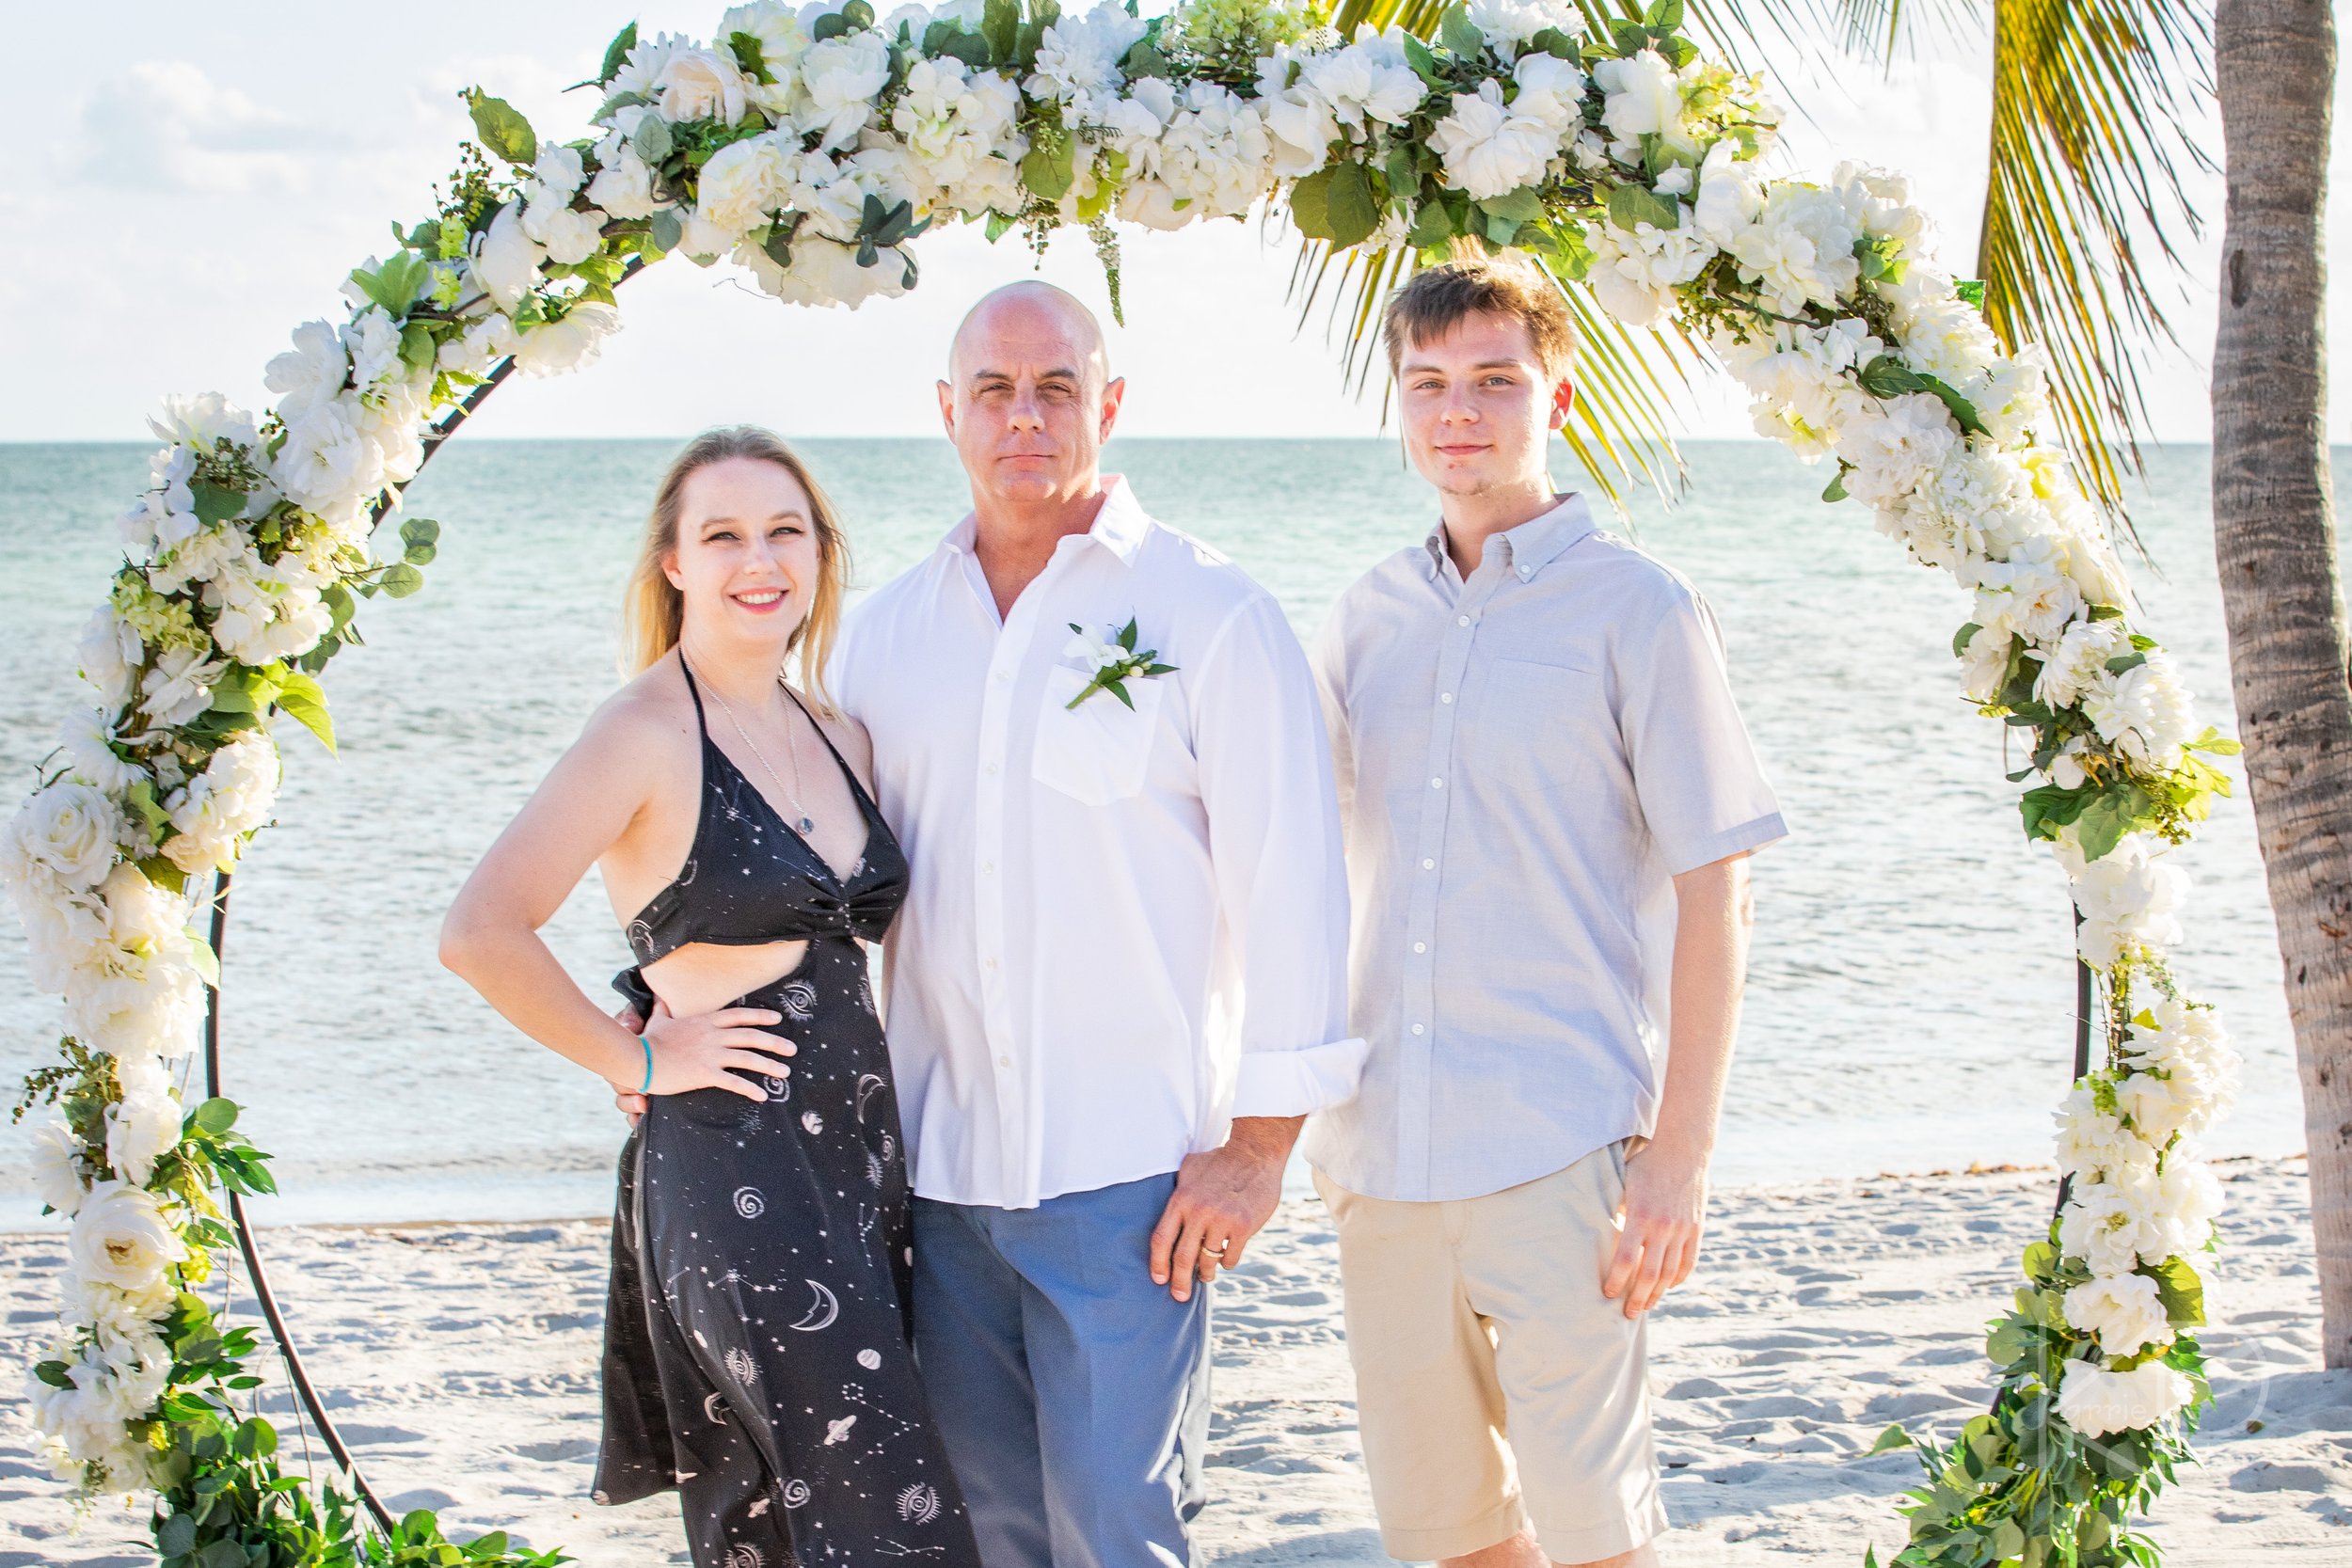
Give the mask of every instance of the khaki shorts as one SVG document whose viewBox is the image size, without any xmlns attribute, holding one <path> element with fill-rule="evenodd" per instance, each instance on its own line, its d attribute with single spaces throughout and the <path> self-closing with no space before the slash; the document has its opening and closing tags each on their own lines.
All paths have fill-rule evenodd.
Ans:
<svg viewBox="0 0 2352 1568">
<path fill-rule="evenodd" d="M 1360 1433 L 1385 1551 L 1408 1561 L 1462 1556 L 1508 1539 L 1531 1522 L 1549 1559 L 1560 1564 L 1588 1563 L 1632 1550 L 1664 1529 L 1645 1384 L 1645 1326 L 1599 1293 L 1622 1196 L 1624 1145 L 1611 1145 L 1549 1176 L 1481 1197 L 1445 1202 L 1395 1202 L 1353 1194 L 1316 1171 L 1316 1184 L 1336 1222 L 1343 1274 L 1345 1330 L 1357 1381 Z"/>
</svg>

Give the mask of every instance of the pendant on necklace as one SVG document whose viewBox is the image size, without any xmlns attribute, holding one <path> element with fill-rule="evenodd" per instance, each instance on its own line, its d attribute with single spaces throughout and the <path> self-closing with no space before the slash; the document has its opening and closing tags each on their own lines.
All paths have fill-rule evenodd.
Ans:
<svg viewBox="0 0 2352 1568">
<path fill-rule="evenodd" d="M 812 819 L 804 814 L 801 817 L 798 824 L 798 831 L 804 837 L 814 831 L 815 825 Z"/>
</svg>

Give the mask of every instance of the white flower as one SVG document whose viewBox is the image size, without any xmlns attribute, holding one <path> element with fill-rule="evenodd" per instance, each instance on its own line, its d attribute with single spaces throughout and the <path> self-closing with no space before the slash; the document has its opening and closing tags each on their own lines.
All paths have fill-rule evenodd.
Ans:
<svg viewBox="0 0 2352 1568">
<path fill-rule="evenodd" d="M 1469 0 L 1467 8 L 1470 19 L 1498 54 L 1503 53 L 1506 46 L 1521 43 L 1549 27 L 1573 36 L 1582 30 L 1582 23 L 1573 7 L 1553 0 Z"/>
<path fill-rule="evenodd" d="M 761 63 L 774 83 L 747 82 L 747 90 L 753 102 L 774 118 L 790 105 L 797 82 L 800 63 L 811 41 L 799 10 L 771 0 L 757 0 L 753 4 L 733 7 L 723 14 L 714 36 L 728 40 L 736 33 L 748 34 L 759 43 Z M 919 42 L 929 24 L 918 20 L 910 29 Z M 885 22 L 883 31 L 895 33 L 897 27 Z"/>
<path fill-rule="evenodd" d="M 1095 672 L 1114 669 L 1129 661 L 1132 657 L 1127 649 L 1117 641 L 1084 630 L 1073 628 L 1074 634 L 1063 649 L 1063 657 L 1082 658 Z"/>
<path fill-rule="evenodd" d="M 0 881 L 23 885 L 40 876 L 71 890 L 92 888 L 102 881 L 117 860 L 119 847 L 128 839 L 129 830 L 119 811 L 103 792 L 87 784 L 64 781 L 39 791 L 22 804 L 0 841 Z"/>
<path fill-rule="evenodd" d="M 1842 294 L 1851 291 L 1859 278 L 1859 263 L 1852 251 L 1859 234 L 1859 218 L 1839 192 L 1786 181 L 1771 186 L 1753 223 L 1734 235 L 1725 247 L 1739 260 L 1741 278 L 1760 285 L 1766 308 L 1782 314 L 1799 315 L 1809 303 L 1834 308 Z"/>
<path fill-rule="evenodd" d="M 1298 83 L 1286 87 L 1261 80 L 1261 94 L 1255 107 L 1272 142 L 1274 174 L 1282 178 L 1296 178 L 1322 167 L 1332 143 L 1341 138 L 1341 128 L 1332 107 L 1303 74 Z"/>
<path fill-rule="evenodd" d="M 616 308 L 594 300 L 573 304 L 563 317 L 525 332 L 516 345 L 516 358 L 525 372 L 538 377 L 564 373 L 596 362 L 603 341 L 620 327 L 620 318 Z"/>
<path fill-rule="evenodd" d="M 77 674 L 93 689 L 103 707 L 119 709 L 128 701 L 146 651 L 136 632 L 122 621 L 118 611 L 109 604 L 95 610 L 87 622 L 76 648 Z"/>
<path fill-rule="evenodd" d="M 280 396 L 276 409 L 290 423 L 322 403 L 332 401 L 344 388 L 350 365 L 342 336 L 332 325 L 321 319 L 301 324 L 293 334 L 294 348 L 272 358 L 265 369 L 265 387 Z"/>
<path fill-rule="evenodd" d="M 1765 205 L 1763 185 L 1753 160 L 1741 159 L 1737 144 L 1726 138 L 1709 147 L 1697 173 L 1697 194 L 1693 199 L 1692 220 L 1698 229 L 1720 246 L 1729 246 L 1734 237 L 1753 223 Z"/>
<path fill-rule="evenodd" d="M 2195 734 L 2192 697 L 2163 650 L 2148 650 L 2145 662 L 2116 676 L 2111 688 L 2090 691 L 2083 698 L 2083 708 L 2102 738 L 2134 760 L 2161 768 L 2177 766 L 2182 745 Z"/>
<path fill-rule="evenodd" d="M 632 220 L 649 218 L 657 208 L 652 170 L 627 142 L 617 136 L 610 138 L 601 155 L 603 166 L 588 184 L 588 200 L 616 219 Z"/>
<path fill-rule="evenodd" d="M 824 40 L 812 46 L 801 62 L 807 103 L 795 116 L 795 128 L 804 134 L 819 134 L 819 150 L 837 150 L 854 146 L 862 130 L 872 120 L 874 101 L 891 75 L 888 43 L 880 33 L 868 29 Z"/>
<path fill-rule="evenodd" d="M 181 1104 L 167 1091 L 134 1096 L 126 1091 L 125 1098 L 107 1108 L 106 1160 L 117 1175 L 134 1185 L 143 1186 L 152 1174 L 156 1161 L 179 1143 L 182 1130 Z"/>
<path fill-rule="evenodd" d="M 513 353 L 515 339 L 512 319 L 502 313 L 494 310 L 469 323 L 461 336 L 441 343 L 437 358 L 439 369 L 479 377 L 485 377 L 499 361 Z"/>
<path fill-rule="evenodd" d="M 142 677 L 139 711 L 155 728 L 176 728 L 208 710 L 212 704 L 212 687 L 227 668 L 227 660 L 205 658 L 201 648 L 165 649 Z"/>
<path fill-rule="evenodd" d="M 673 55 L 692 46 L 691 40 L 671 34 L 660 34 L 650 39 L 641 38 L 631 49 L 613 77 L 604 87 L 609 96 L 632 95 L 650 102 L 659 92 L 659 83 Z"/>
<path fill-rule="evenodd" d="M 1119 62 L 1144 35 L 1147 24 L 1120 7 L 1106 4 L 1095 7 L 1083 14 L 1066 13 L 1042 32 L 1035 59 L 1035 71 L 1024 85 L 1032 99 L 1063 102 L 1065 125 L 1097 118 L 1093 111 L 1115 96 L 1125 81 Z"/>
<path fill-rule="evenodd" d="M 1535 117 L 1515 114 L 1504 105 L 1499 86 L 1490 80 L 1481 83 L 1477 92 L 1454 95 L 1452 111 L 1433 128 L 1428 145 L 1442 160 L 1448 182 L 1478 200 L 1502 196 L 1523 185 L 1540 182 L 1551 159 L 1559 153 L 1559 137 Z"/>
<path fill-rule="evenodd" d="M 2070 1362 L 2058 1390 L 2058 1413 L 2072 1429 L 2089 1438 L 2153 1427 L 2189 1403 L 2195 1389 L 2185 1375 L 2160 1361 L 2152 1361 L 2122 1372 L 2080 1362 Z"/>
<path fill-rule="evenodd" d="M 1605 220 L 1587 231 L 1595 255 L 1587 277 L 1603 307 L 1631 325 L 1642 325 L 1680 311 L 1675 287 L 1693 280 L 1716 253 L 1715 245 L 1689 223 L 1664 231 L 1646 222 L 1638 223 L 1630 233 Z"/>
<path fill-rule="evenodd" d="M 742 119 L 747 101 L 747 80 L 732 59 L 712 49 L 673 47 L 652 85 L 651 98 L 661 115 L 672 120 L 718 120 L 730 126 Z"/>
<path fill-rule="evenodd" d="M 537 282 L 548 253 L 523 230 L 521 203 L 510 201 L 500 211 L 477 245 L 471 261 L 475 280 L 501 310 L 511 310 Z"/>
<path fill-rule="evenodd" d="M 1511 104 L 1515 114 L 1536 119 L 1563 142 L 1582 127 L 1587 77 L 1573 64 L 1544 52 L 1520 57 L 1512 73 L 1519 90 Z M 1415 94 L 1391 123 L 1401 123 L 1421 100 L 1420 79 L 1403 63 L 1400 50 L 1399 65 Z"/>
<path fill-rule="evenodd" d="M 2128 633 L 2121 618 L 2100 620 L 2077 619 L 2067 625 L 2055 645 L 2046 652 L 2035 687 L 2035 699 L 2055 709 L 2071 706 L 2106 673 L 2106 661 L 2129 651 Z"/>
<path fill-rule="evenodd" d="M 252 416 L 215 392 L 197 394 L 171 394 L 163 399 L 161 419 L 150 418 L 149 425 L 158 437 L 167 442 L 212 450 L 223 439 L 236 447 L 251 449 L 259 440 Z"/>
<path fill-rule="evenodd" d="M 854 248 L 804 231 L 792 242 L 790 269 L 778 268 L 764 252 L 746 244 L 739 247 L 735 259 L 751 269 L 763 290 L 788 303 L 855 308 L 872 296 L 894 297 L 906 293 L 904 259 L 896 248 L 882 250 L 874 267 L 859 266 Z"/>
<path fill-rule="evenodd" d="M 289 425 L 286 439 L 272 466 L 271 478 L 297 505 L 323 516 L 332 516 L 366 503 L 382 491 L 386 476 L 383 450 L 359 428 L 351 404 L 339 401 L 320 404 Z"/>
<path fill-rule="evenodd" d="M 2158 1264 L 2172 1254 L 2155 1207 L 2160 1199 L 2156 1174 L 2152 1164 L 2108 1171 L 2101 1180 L 2077 1183 L 2059 1223 L 2059 1242 L 2066 1254 L 2082 1259 L 2095 1275 L 2130 1273 L 2142 1259 Z"/>
<path fill-rule="evenodd" d="M 2003 630 L 1980 627 L 1969 639 L 1961 651 L 1963 693 L 1970 700 L 1981 704 L 1991 703 L 1997 695 L 2016 641 L 2012 635 Z"/>
<path fill-rule="evenodd" d="M 1977 593 L 1973 617 L 1979 625 L 2014 632 L 2037 646 L 2056 643 L 2085 608 L 2080 592 L 2058 560 L 2056 546 L 2045 537 L 2036 537 L 2018 544 L 2006 560 L 1979 562 L 1970 575 Z"/>
<path fill-rule="evenodd" d="M 1398 28 L 1383 35 L 1365 26 L 1355 42 L 1308 63 L 1302 76 L 1329 107 L 1338 124 L 1359 129 L 1368 121 L 1391 125 L 1404 125 L 1428 90 L 1405 58 Z M 1547 55 L 1532 57 L 1565 67 Z M 1581 75 L 1567 68 L 1581 90 Z M 1538 79 L 1556 86 L 1556 76 L 1543 76 Z"/>
<path fill-rule="evenodd" d="M 70 1217 L 78 1210 L 88 1189 L 88 1172 L 80 1140 L 63 1120 L 52 1120 L 41 1125 L 34 1132 L 31 1160 L 31 1172 L 36 1193 L 44 1208 Z"/>
<path fill-rule="evenodd" d="M 167 797 L 164 806 L 178 835 L 165 843 L 164 853 L 191 875 L 214 869 L 232 869 L 246 835 L 266 821 L 279 778 L 279 765 L 275 745 L 261 731 L 246 731 L 215 752 L 204 771 Z"/>
<path fill-rule="evenodd" d="M 2058 1127 L 2057 1156 L 2061 1171 L 2083 1179 L 2155 1164 L 2156 1153 L 2117 1117 L 2100 1108 L 2097 1089 L 2085 1084 L 2071 1090 L 2055 1117 Z"/>
<path fill-rule="evenodd" d="M 570 146 L 550 143 L 541 147 L 531 177 L 525 183 L 526 199 L 533 205 L 546 201 L 564 203 L 577 194 L 586 177 L 584 161 L 580 150 Z"/>
<path fill-rule="evenodd" d="M 401 357 L 402 329 L 381 307 L 371 305 L 342 329 L 342 341 L 348 355 L 355 397 L 364 401 L 379 395 L 379 388 L 405 380 L 407 372 Z"/>
<path fill-rule="evenodd" d="M 526 235 L 546 249 L 548 260 L 562 264 L 576 264 L 595 255 L 602 241 L 601 230 L 607 214 L 596 209 L 579 210 L 569 206 L 568 198 L 531 203 L 521 219 Z"/>
<path fill-rule="evenodd" d="M 1945 404 L 1931 393 L 1920 392 L 1858 404 L 1851 409 L 1835 439 L 1835 451 L 1855 469 L 1845 481 L 1848 493 L 1868 505 L 1879 506 L 1901 500 L 1947 458 L 1960 439 L 1960 432 Z"/>
<path fill-rule="evenodd" d="M 770 134 L 733 143 L 713 155 L 702 172 L 697 210 L 703 217 L 734 236 L 767 224 L 771 214 L 788 203 L 794 161 L 799 151 L 799 138 Z"/>
<path fill-rule="evenodd" d="M 119 1180 L 94 1184 L 75 1216 L 68 1243 L 73 1270 L 85 1280 L 136 1291 L 151 1288 L 170 1267 L 190 1256 L 185 1245 L 151 1194 Z"/>
<path fill-rule="evenodd" d="M 2074 901 L 2085 919 L 2078 939 L 2081 957 L 2095 967 L 2103 969 L 2149 950 L 2169 948 L 2182 939 L 2177 913 L 2186 895 L 2186 879 L 2179 869 L 2151 855 L 2142 836 L 2130 835 L 2099 860 L 2087 862 L 2071 827 L 2053 845 L 2053 853 L 2068 875 Z"/>
<path fill-rule="evenodd" d="M 2131 1021 L 2125 1041 L 2126 1059 L 2135 1079 L 2146 1074 L 2161 1074 L 2193 1101 L 2196 1108 L 2182 1130 L 2200 1132 L 2225 1113 L 2235 1097 L 2240 1058 L 2229 1043 L 2216 1008 L 2161 997 Z"/>
<path fill-rule="evenodd" d="M 2110 1358 L 2137 1355 L 2144 1349 L 2168 1347 L 2175 1337 L 2155 1282 L 2138 1273 L 2096 1277 L 2067 1291 L 2060 1300 L 2065 1318 L 2072 1326 L 2096 1336 L 2102 1351 Z"/>
<path fill-rule="evenodd" d="M 1593 77 L 1604 92 L 1603 124 L 1615 138 L 1630 142 L 1645 135 L 1657 135 L 1668 146 L 1695 158 L 1700 150 L 1685 126 L 1683 86 L 1674 67 L 1653 49 L 1645 49 L 1629 57 L 1597 61 Z"/>
</svg>

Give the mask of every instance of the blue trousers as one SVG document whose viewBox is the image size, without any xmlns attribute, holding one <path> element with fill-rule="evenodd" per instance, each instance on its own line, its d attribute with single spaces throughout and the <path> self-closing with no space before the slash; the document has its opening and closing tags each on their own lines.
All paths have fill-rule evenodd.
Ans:
<svg viewBox="0 0 2352 1568">
<path fill-rule="evenodd" d="M 1033 1209 L 1014 1211 L 916 1199 L 914 1296 L 918 1363 L 939 1434 L 961 1488 L 985 1568 L 1179 1568 L 1190 1560 L 1185 1526 L 1203 1501 L 1200 1475 L 1209 1418 L 1209 1291 L 1200 1287 L 1181 1305 L 1147 1273 L 1147 1243 L 1175 1185 L 1173 1174 L 1050 1199 Z"/>
</svg>

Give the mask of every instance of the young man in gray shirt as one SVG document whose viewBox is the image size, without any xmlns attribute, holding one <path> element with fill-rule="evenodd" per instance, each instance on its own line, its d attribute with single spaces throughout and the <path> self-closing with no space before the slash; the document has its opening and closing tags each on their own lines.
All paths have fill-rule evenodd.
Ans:
<svg viewBox="0 0 2352 1568">
<path fill-rule="evenodd" d="M 1552 493 L 1546 452 L 1570 404 L 1571 328 L 1556 288 L 1519 263 L 1470 261 L 1423 270 L 1391 300 L 1385 327 L 1408 455 L 1439 493 L 1441 525 L 1355 583 L 1332 612 L 1316 657 L 1337 769 L 1352 897 L 1351 1030 L 1371 1042 L 1359 1096 L 1311 1120 L 1304 1149 L 1338 1226 L 1364 1452 L 1390 1554 L 1472 1568 L 1654 1563 L 1650 1540 L 1663 1528 L 1645 1379 L 1644 1313 L 1692 1269 L 1739 1006 L 1751 916 L 1745 856 L 1786 832 L 1728 689 L 1719 632 L 1704 601 L 1682 577 L 1595 524 L 1582 497 Z"/>
</svg>

